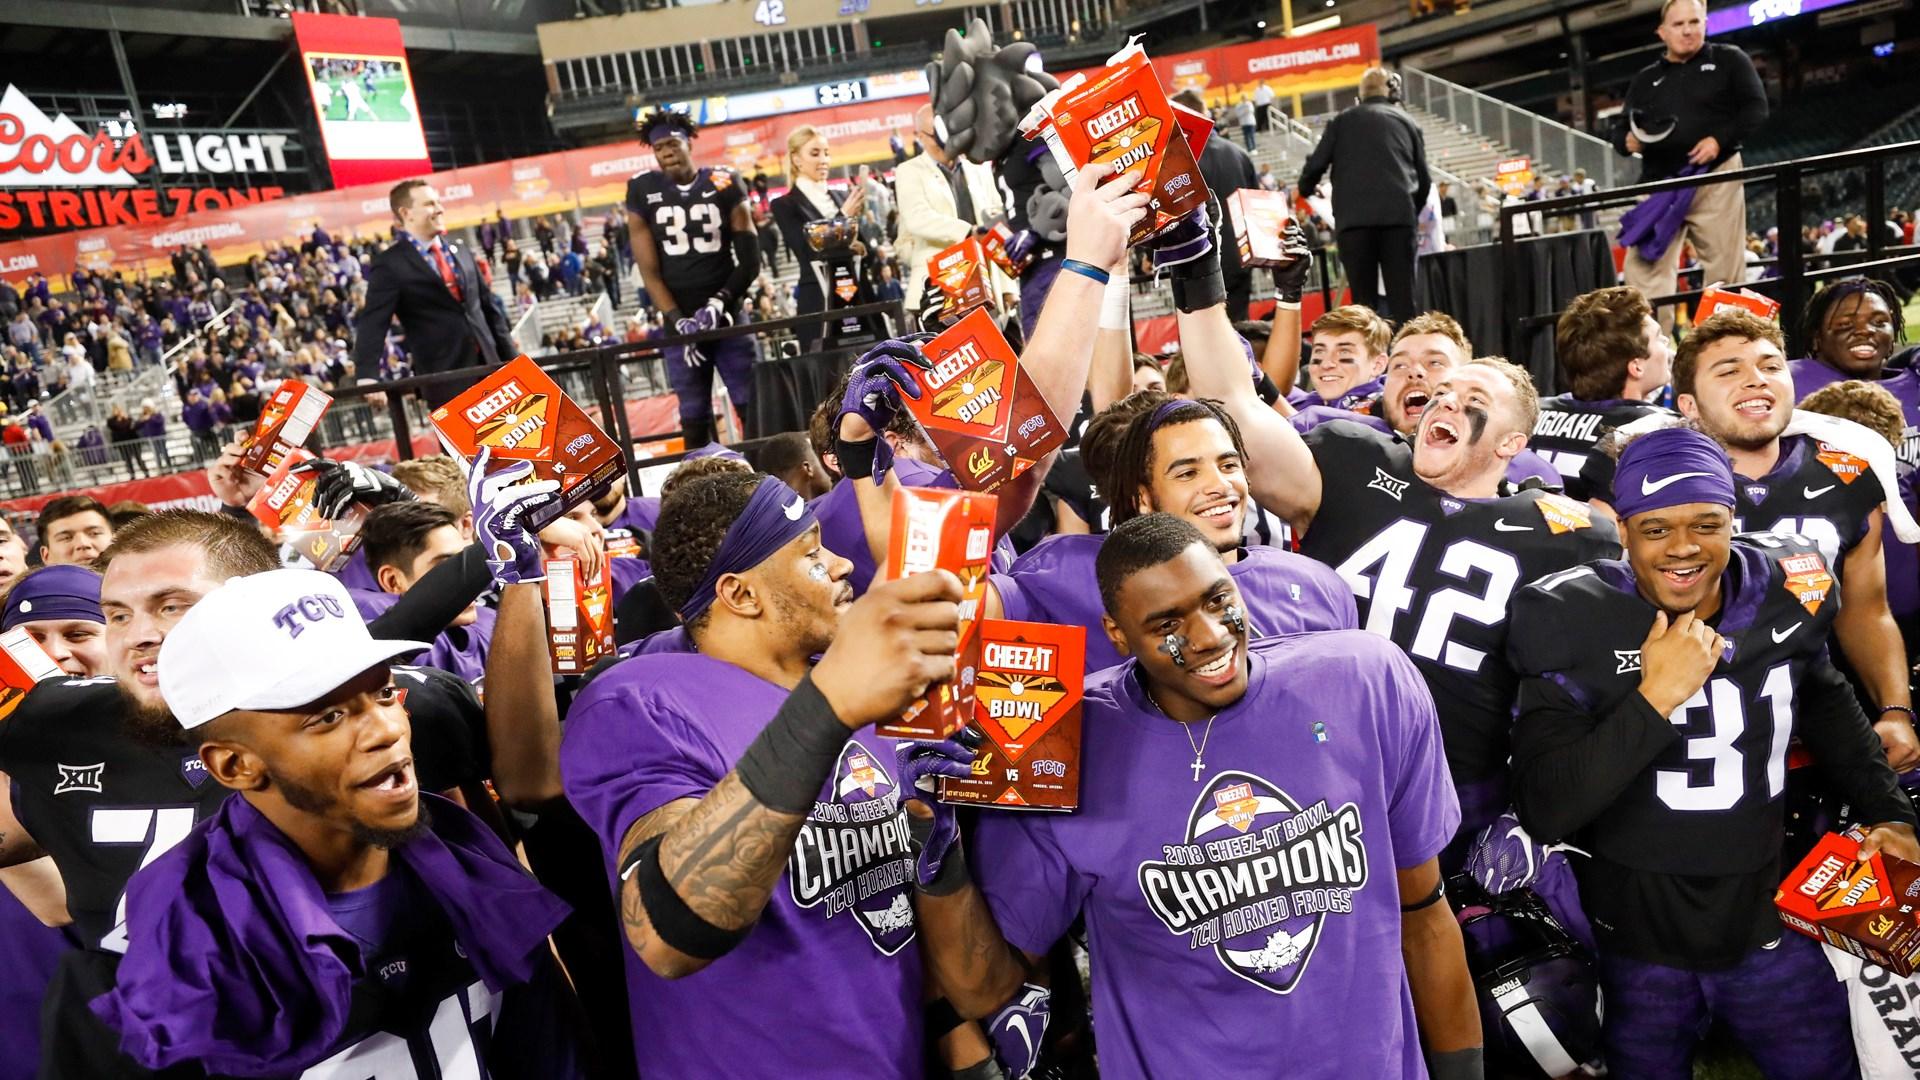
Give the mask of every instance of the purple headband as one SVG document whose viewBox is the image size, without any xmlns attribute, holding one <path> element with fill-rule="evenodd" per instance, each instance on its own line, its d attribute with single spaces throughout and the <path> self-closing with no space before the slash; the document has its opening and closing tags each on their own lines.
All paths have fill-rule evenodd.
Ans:
<svg viewBox="0 0 1920 1080">
<path fill-rule="evenodd" d="M 1151 415 L 1147 425 L 1149 433 L 1157 430 L 1172 419 L 1174 413 L 1183 407 L 1197 405 L 1193 400 L 1182 398 L 1172 398 L 1158 406 Z"/>
<path fill-rule="evenodd" d="M 657 121 L 648 127 L 643 133 L 643 139 L 650 145 L 657 141 L 676 134 L 691 140 L 692 136 L 684 122 L 678 119 L 669 118 Z"/>
<path fill-rule="evenodd" d="M 1682 426 L 1660 429 L 1634 439 L 1620 455 L 1613 482 L 1613 506 L 1622 521 L 1647 511 L 1694 503 L 1711 503 L 1732 507 L 1737 504 L 1730 461 L 1720 446 L 1707 436 Z"/>
<path fill-rule="evenodd" d="M 23 623 L 53 620 L 77 620 L 104 623 L 101 605 L 101 576 L 90 569 L 73 565 L 55 565 L 33 572 L 13 587 L 7 595 L 4 612 L 0 617 L 0 631 L 10 630 Z"/>
<path fill-rule="evenodd" d="M 722 576 L 750 570 L 817 524 L 816 518 L 799 495 L 777 478 L 765 476 L 739 515 L 729 526 L 708 566 L 679 612 L 683 623 L 690 623 L 709 608 L 715 600 L 715 587 Z"/>
</svg>

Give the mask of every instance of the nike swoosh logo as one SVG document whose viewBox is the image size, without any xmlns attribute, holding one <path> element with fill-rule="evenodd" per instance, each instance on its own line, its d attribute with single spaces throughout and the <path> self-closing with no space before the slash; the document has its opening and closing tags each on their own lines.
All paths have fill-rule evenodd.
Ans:
<svg viewBox="0 0 1920 1080">
<path fill-rule="evenodd" d="M 805 508 L 803 499 L 797 498 L 783 509 L 783 513 L 789 521 L 799 521 Z"/>
<path fill-rule="evenodd" d="M 1801 622 L 1797 622 L 1784 630 L 1778 629 L 1771 631 L 1771 636 L 1774 643 L 1778 644 L 1783 642 L 1801 627 L 1805 623 Z"/>
<path fill-rule="evenodd" d="M 1505 522 L 1504 519 L 1496 519 L 1494 526 L 1496 531 L 1505 532 L 1533 531 L 1531 526 L 1519 525 L 1511 525 Z"/>
<path fill-rule="evenodd" d="M 1803 488 L 1803 497 L 1809 499 L 1814 499 L 1833 489 L 1835 485 L 1829 485 L 1821 488 Z"/>
<path fill-rule="evenodd" d="M 1656 87 L 1661 85 L 1664 81 L 1664 77 L 1660 78 L 1653 81 L 1651 85 Z"/>
<path fill-rule="evenodd" d="M 1006 1026 L 1008 1030 L 1017 1030 L 1026 1048 L 1026 1053 L 1023 1060 L 1031 1060 L 1034 1056 L 1034 1049 L 1024 1016 L 1016 1015 L 1008 1019 Z"/>
<path fill-rule="evenodd" d="M 1654 481 L 1649 477 L 1643 477 L 1640 493 L 1644 496 L 1650 496 L 1683 479 L 1699 477 L 1709 477 L 1714 474 L 1706 472 L 1686 472 L 1665 477 L 1658 481 Z"/>
</svg>

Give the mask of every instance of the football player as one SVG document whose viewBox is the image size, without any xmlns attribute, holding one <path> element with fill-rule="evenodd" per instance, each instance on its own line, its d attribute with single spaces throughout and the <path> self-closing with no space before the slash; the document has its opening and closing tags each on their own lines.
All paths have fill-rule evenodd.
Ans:
<svg viewBox="0 0 1920 1080">
<path fill-rule="evenodd" d="M 1617 533 L 1584 504 L 1541 488 L 1509 489 L 1505 477 L 1534 424 L 1538 401 L 1526 371 L 1505 361 L 1480 358 L 1445 371 L 1409 440 L 1345 420 L 1322 424 L 1304 438 L 1253 394 L 1213 279 L 1180 266 L 1173 274 L 1179 326 L 1197 396 L 1218 398 L 1242 428 L 1254 468 L 1247 473 L 1248 487 L 1260 504 L 1288 520 L 1304 553 L 1333 567 L 1357 598 L 1361 627 L 1392 639 L 1410 654 L 1438 702 L 1449 766 L 1463 805 L 1462 840 L 1442 861 L 1451 872 L 1469 840 L 1506 807 L 1507 737 L 1515 678 L 1504 658 L 1507 604 L 1514 589 L 1547 573 L 1618 552 Z"/>
<path fill-rule="evenodd" d="M 1046 979 L 1040 959 L 1082 916 L 1087 929 L 1101 1074 L 1112 1077 L 1216 1075 L 1236 1062 L 1281 1062 L 1316 1075 L 1449 1078 L 1481 1076 L 1479 1016 L 1456 922 L 1444 901 L 1436 855 L 1452 838 L 1460 816 L 1442 759 L 1440 730 L 1426 686 L 1398 648 L 1358 631 L 1253 639 L 1242 598 L 1212 539 L 1185 519 L 1154 512 L 1117 524 L 1097 556 L 1104 634 L 1130 660 L 1084 698 L 1086 789 L 1074 815 L 983 814 L 962 849 L 949 807 L 930 798 L 936 775 L 966 775 L 972 754 L 958 744 L 903 743 L 900 771 L 914 821 L 916 898 L 935 979 L 962 1016 L 986 1017 Z M 1001 1022 L 996 1042 L 1022 1033 Z"/>
<path fill-rule="evenodd" d="M 760 251 L 745 187 L 725 168 L 694 165 L 691 145 L 699 126 L 684 113 L 662 108 L 643 115 L 638 124 L 641 137 L 653 150 L 659 169 L 638 173 L 629 180 L 625 203 L 631 247 L 649 297 L 676 333 L 687 334 L 729 326 L 760 270 Z M 669 381 L 677 397 L 686 447 L 697 448 L 712 442 L 716 431 L 711 404 L 713 374 L 717 367 L 733 405 L 745 423 L 752 425 L 752 368 L 755 352 L 752 336 L 744 334 L 717 341 L 668 348 L 665 360 Z"/>
<path fill-rule="evenodd" d="M 1568 494 L 1577 499 L 1605 501 L 1610 493 L 1612 458 L 1594 447 L 1605 433 L 1651 414 L 1672 414 L 1647 400 L 1667 386 L 1671 378 L 1672 343 L 1653 317 L 1651 308 L 1635 288 L 1621 286 L 1598 289 L 1578 297 L 1562 313 L 1556 325 L 1556 357 L 1572 391 L 1543 400 L 1529 443 L 1556 468 Z"/>
<path fill-rule="evenodd" d="M 1381 392 L 1393 336 L 1392 326 L 1369 308 L 1349 304 L 1323 314 L 1309 327 L 1310 349 L 1308 364 L 1310 389 L 1290 389 L 1286 400 L 1296 408 L 1320 403 L 1351 411 L 1372 413 L 1372 400 Z"/>
<path fill-rule="evenodd" d="M 53 679 L 38 685 L 0 727 L 0 769 L 12 780 L 13 800 L 0 806 L 0 867 L 50 854 L 62 877 L 73 922 L 83 947 L 65 956 L 42 1015 L 43 1076 L 66 1077 L 140 1075 L 88 1011 L 85 1003 L 110 988 L 127 941 L 124 889 L 133 872 L 179 841 L 226 797 L 182 738 L 157 685 L 155 657 L 169 630 L 197 600 L 229 578 L 276 569 L 280 557 L 252 523 L 221 515 L 172 510 L 143 518 L 123 529 L 102 558 L 105 667 L 102 677 Z M 411 715 L 431 736 L 422 740 L 418 773 L 431 791 L 481 790 L 490 745 L 502 795 L 518 805 L 536 805 L 555 794 L 553 694 L 546 685 L 545 731 L 533 696 L 494 695 L 483 718 L 469 686 L 433 668 L 404 668 Z M 503 623 L 511 613 L 516 637 L 544 641 L 543 610 L 536 587 L 503 595 Z M 374 625 L 376 630 L 417 626 L 422 608 L 441 608 L 426 594 L 397 606 Z"/>
<path fill-rule="evenodd" d="M 1627 547 L 1627 560 L 1599 560 L 1534 582 L 1513 599 L 1508 640 L 1513 666 L 1523 677 L 1512 741 L 1515 799 L 1522 824 L 1542 842 L 1570 841 L 1592 856 L 1575 860 L 1583 904 L 1598 937 L 1605 1000 L 1607 1065 L 1618 1075 L 1661 1080 L 1691 1077 L 1693 1048 L 1711 1019 L 1730 1027 L 1768 1076 L 1814 1078 L 1855 1074 L 1846 998 L 1815 941 L 1784 931 L 1770 899 L 1780 879 L 1788 748 L 1796 738 L 1871 829 L 1865 850 L 1918 859 L 1913 813 L 1854 694 L 1826 657 L 1827 637 L 1844 607 L 1826 556 L 1800 536 L 1734 535 L 1737 479 L 1724 451 L 1704 434 L 1677 426 L 1642 435 L 1625 445 L 1612 485 Z"/>
<path fill-rule="evenodd" d="M 667 498 L 655 536 L 654 570 L 663 595 L 679 612 L 694 651 L 650 653 L 622 662 L 589 683 L 570 707 L 561 754 L 566 795 L 598 835 L 630 949 L 625 950 L 636 1056 L 642 1075 L 754 1075 L 776 1062 L 783 1077 L 921 1077 L 923 972 L 908 887 L 913 866 L 890 748 L 869 730 L 953 674 L 959 581 L 939 571 L 876 586 L 856 601 L 846 580 L 851 564 L 821 546 L 819 525 L 798 495 L 775 478 L 727 471 L 695 479 Z M 805 988 L 807 1023 L 769 1024 L 768 1018 L 793 1014 L 795 989 Z"/>
<path fill-rule="evenodd" d="M 412 686 L 389 662 L 424 643 L 373 639 L 338 580 L 310 569 L 280 569 L 231 580 L 196 603 L 169 632 L 158 653 L 159 688 L 202 769 L 231 797 L 181 841 L 133 876 L 126 893 L 128 944 L 112 991 L 91 1006 L 130 1057 L 153 1070 L 183 1065 L 248 1076 L 378 1075 L 586 1076 L 567 992 L 546 938 L 568 914 L 567 906 L 536 883 L 497 836 L 458 804 L 421 793 L 406 705 Z"/>
<path fill-rule="evenodd" d="M 1868 431 L 1857 445 L 1838 435 L 1799 434 L 1788 425 L 1808 426 L 1825 418 L 1794 412 L 1794 390 L 1777 325 L 1739 309 L 1717 313 L 1692 330 L 1679 349 L 1673 368 L 1678 410 L 1727 447 L 1736 476 L 1735 529 L 1797 534 L 1813 541 L 1836 576 L 1846 585 L 1848 603 L 1834 618 L 1834 638 L 1878 713 L 1876 727 L 1897 772 L 1920 765 L 1903 639 L 1889 607 L 1882 539 L 1892 478 L 1870 464 L 1865 455 L 1885 454 L 1887 468 L 1893 467 L 1891 449 Z"/>
</svg>

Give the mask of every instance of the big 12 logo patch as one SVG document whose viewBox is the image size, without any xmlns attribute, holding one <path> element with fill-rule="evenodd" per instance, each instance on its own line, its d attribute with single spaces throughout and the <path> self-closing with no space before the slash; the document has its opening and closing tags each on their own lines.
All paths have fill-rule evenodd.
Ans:
<svg viewBox="0 0 1920 1080">
<path fill-rule="evenodd" d="M 1297 986 L 1326 930 L 1327 919 L 1351 916 L 1355 894 L 1367 883 L 1367 861 L 1358 806 L 1350 802 L 1334 809 L 1323 799 L 1305 807 L 1275 785 L 1251 772 L 1227 771 L 1207 782 L 1190 813 L 1183 840 L 1162 846 L 1162 858 L 1141 863 L 1137 878 L 1150 909 L 1171 933 L 1188 938 L 1190 949 L 1212 948 L 1220 963 L 1239 977 L 1272 993 L 1288 994 Z"/>
</svg>

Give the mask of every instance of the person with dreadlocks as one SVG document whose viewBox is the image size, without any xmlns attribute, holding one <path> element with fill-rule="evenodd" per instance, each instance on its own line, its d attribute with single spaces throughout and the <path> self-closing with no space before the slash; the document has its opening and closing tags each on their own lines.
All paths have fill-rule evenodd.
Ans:
<svg viewBox="0 0 1920 1080">
<path fill-rule="evenodd" d="M 699 126 L 683 112 L 661 108 L 644 114 L 637 125 L 642 139 L 652 148 L 659 168 L 638 173 L 629 180 L 625 204 L 632 250 L 648 294 L 672 332 L 683 335 L 730 326 L 743 298 L 760 271 L 760 250 L 744 186 L 724 167 L 695 167 L 690 146 Z M 679 411 L 687 447 L 704 446 L 713 440 L 715 428 L 710 401 L 716 367 L 751 437 L 753 339 L 743 336 L 665 349 L 668 379 L 679 400 Z"/>
<path fill-rule="evenodd" d="M 1802 398 L 1827 385 L 1847 379 L 1871 380 L 1889 391 L 1900 403 L 1906 419 L 1902 438 L 1893 442 L 1902 477 L 1920 466 L 1920 374 L 1912 368 L 1910 352 L 1897 360 L 1893 354 L 1905 338 L 1902 304 L 1894 285 L 1859 275 L 1832 281 L 1819 290 L 1805 306 L 1795 339 L 1795 351 L 1802 356 L 1789 364 L 1796 398 Z"/>
</svg>

